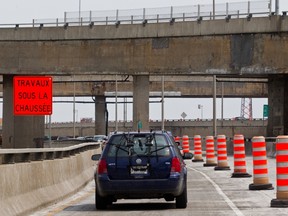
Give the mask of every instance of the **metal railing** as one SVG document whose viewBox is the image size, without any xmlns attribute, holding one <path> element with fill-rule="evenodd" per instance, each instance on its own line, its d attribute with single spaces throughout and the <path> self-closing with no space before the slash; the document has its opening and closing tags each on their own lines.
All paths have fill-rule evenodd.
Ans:
<svg viewBox="0 0 288 216">
<path fill-rule="evenodd" d="M 91 28 L 94 25 L 115 25 L 117 26 L 121 24 L 141 24 L 145 25 L 148 23 L 170 23 L 186 21 L 197 21 L 219 19 L 248 18 L 272 15 L 272 0 L 260 0 L 258 1 L 251 1 L 239 2 L 216 4 L 214 9 L 212 4 L 203 5 L 177 6 L 173 7 L 151 8 L 120 10 L 94 11 L 87 11 L 65 12 L 63 18 L 47 19 L 33 19 L 32 23 L 12 24 L 1 24 L 0 26 L 27 27 L 43 27 L 62 26 L 67 27 L 69 26 L 90 25 Z"/>
</svg>

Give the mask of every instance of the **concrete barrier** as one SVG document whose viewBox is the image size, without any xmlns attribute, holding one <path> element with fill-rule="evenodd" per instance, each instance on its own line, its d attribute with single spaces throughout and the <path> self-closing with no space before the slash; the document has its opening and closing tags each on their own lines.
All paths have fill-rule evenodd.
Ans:
<svg viewBox="0 0 288 216">
<path fill-rule="evenodd" d="M 276 138 L 272 138 L 268 139 L 266 137 L 266 142 L 267 156 L 269 157 L 276 158 Z"/>
<path fill-rule="evenodd" d="M 93 179 L 95 164 L 91 159 L 91 156 L 96 153 L 100 153 L 101 149 L 98 144 L 97 148 L 80 151 L 73 155 L 59 159 L 54 159 L 39 161 L 24 162 L 11 164 L 4 164 L 0 165 L 0 203 L 1 215 L 26 215 L 42 207 L 46 206 L 64 198 L 74 193 L 86 185 L 90 181 Z"/>
</svg>

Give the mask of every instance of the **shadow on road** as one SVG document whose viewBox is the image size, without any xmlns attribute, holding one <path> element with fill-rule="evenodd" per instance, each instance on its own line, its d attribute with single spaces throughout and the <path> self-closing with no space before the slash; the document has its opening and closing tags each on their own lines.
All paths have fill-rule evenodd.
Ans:
<svg viewBox="0 0 288 216">
<path fill-rule="evenodd" d="M 175 209 L 175 203 L 114 203 L 113 205 L 109 205 L 107 209 L 105 210 L 96 210 L 95 205 L 96 204 L 81 204 L 68 207 L 63 210 L 65 211 L 79 211 L 83 212 L 88 211 L 114 211 L 147 211 L 164 210 Z"/>
<path fill-rule="evenodd" d="M 147 211 L 152 210 L 150 211 L 159 210 L 175 209 L 175 203 L 124 203 L 116 203 L 108 207 L 108 210 L 113 211 L 121 211 L 125 210 L 134 211 Z"/>
</svg>

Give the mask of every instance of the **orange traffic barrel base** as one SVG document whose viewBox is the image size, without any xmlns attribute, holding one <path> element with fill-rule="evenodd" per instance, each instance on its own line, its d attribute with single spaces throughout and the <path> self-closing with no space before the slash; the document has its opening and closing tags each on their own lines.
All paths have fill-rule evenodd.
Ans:
<svg viewBox="0 0 288 216">
<path fill-rule="evenodd" d="M 272 199 L 271 202 L 271 207 L 275 207 L 279 208 L 280 207 L 287 208 L 288 206 L 288 199 L 283 199 L 285 200 L 281 199 Z"/>
<path fill-rule="evenodd" d="M 213 169 L 217 171 L 222 170 L 231 170 L 229 166 L 217 166 Z"/>
<path fill-rule="evenodd" d="M 196 158 L 191 161 L 193 162 L 204 162 L 204 160 L 202 159 L 196 159 Z"/>
<path fill-rule="evenodd" d="M 275 188 L 271 185 L 273 184 L 268 183 L 270 184 L 250 184 L 249 186 L 249 190 L 272 190 Z"/>
<path fill-rule="evenodd" d="M 217 163 L 207 163 L 203 164 L 204 167 L 208 167 L 215 166 L 213 167 L 217 166 Z"/>
<path fill-rule="evenodd" d="M 246 178 L 251 177 L 253 176 L 248 173 L 233 173 L 231 177 L 232 178 Z"/>
</svg>

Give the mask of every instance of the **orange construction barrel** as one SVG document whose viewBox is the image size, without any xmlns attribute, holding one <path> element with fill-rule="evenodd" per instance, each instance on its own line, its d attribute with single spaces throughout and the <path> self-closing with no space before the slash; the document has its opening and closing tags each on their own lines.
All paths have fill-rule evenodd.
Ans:
<svg viewBox="0 0 288 216">
<path fill-rule="evenodd" d="M 226 136 L 224 135 L 218 135 L 217 138 L 217 166 L 213 169 L 216 170 L 230 170 L 230 168 L 228 164 L 227 155 L 227 151 Z"/>
<path fill-rule="evenodd" d="M 268 173 L 267 160 L 266 145 L 265 138 L 262 136 L 252 137 L 252 141 L 253 161 L 253 184 L 249 184 L 249 190 L 270 190 L 274 189 L 271 183 L 269 183 Z"/>
<path fill-rule="evenodd" d="M 202 162 L 204 161 L 202 157 L 202 152 L 201 137 L 200 135 L 195 135 L 194 138 L 194 160 L 193 158 L 192 162 Z"/>
<path fill-rule="evenodd" d="M 232 178 L 251 177 L 251 175 L 247 173 L 246 168 L 246 160 L 245 149 L 244 136 L 240 134 L 237 134 L 235 135 L 234 136 L 233 144 L 234 148 L 234 173 L 232 174 Z"/>
<path fill-rule="evenodd" d="M 217 164 L 215 160 L 215 156 L 214 143 L 214 137 L 212 136 L 206 136 L 206 162 L 203 166 L 207 167 L 210 166 L 216 166 Z"/>
<path fill-rule="evenodd" d="M 189 137 L 187 135 L 183 135 L 182 139 L 182 143 L 183 153 L 188 153 L 190 149 L 189 142 Z"/>
<path fill-rule="evenodd" d="M 271 207 L 288 207 L 288 136 L 278 136 L 276 140 L 276 161 L 277 167 L 276 171 L 277 177 L 277 188 L 276 199 L 271 200 Z"/>
</svg>

